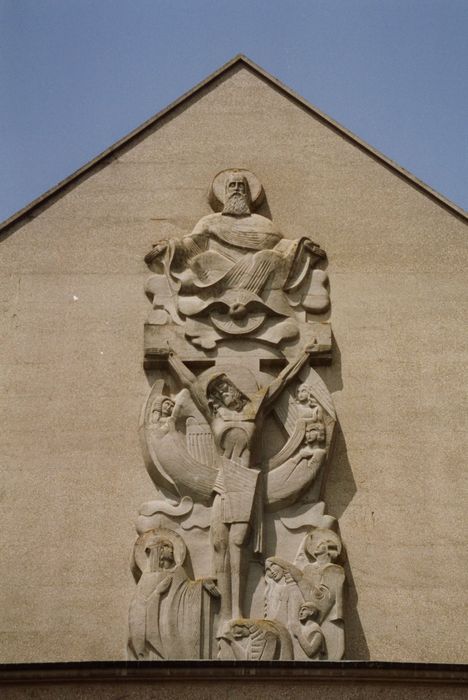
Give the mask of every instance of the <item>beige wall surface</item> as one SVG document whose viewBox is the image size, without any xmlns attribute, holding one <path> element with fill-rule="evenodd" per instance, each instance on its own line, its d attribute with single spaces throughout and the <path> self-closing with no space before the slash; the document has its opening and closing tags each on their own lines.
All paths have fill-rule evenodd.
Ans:
<svg viewBox="0 0 468 700">
<path fill-rule="evenodd" d="M 271 215 L 287 238 L 308 234 L 328 252 L 335 345 L 333 366 L 319 370 L 333 395 L 341 425 L 326 492 L 328 511 L 339 519 L 348 559 L 347 659 L 466 662 L 464 600 L 467 587 L 464 532 L 466 439 L 464 430 L 463 345 L 465 327 L 467 224 L 245 67 L 233 69 L 155 125 L 149 133 L 88 174 L 30 220 L 15 227 L 0 243 L 0 308 L 2 313 L 0 355 L 1 553 L 0 662 L 125 659 L 128 608 L 134 585 L 128 562 L 135 537 L 134 523 L 140 503 L 154 496 L 155 490 L 144 468 L 137 435 L 139 413 L 150 386 L 142 366 L 143 326 L 149 307 L 142 289 L 148 273 L 142 257 L 158 239 L 185 234 L 210 210 L 205 196 L 215 172 L 235 166 L 251 169 L 262 181 Z"/>
</svg>

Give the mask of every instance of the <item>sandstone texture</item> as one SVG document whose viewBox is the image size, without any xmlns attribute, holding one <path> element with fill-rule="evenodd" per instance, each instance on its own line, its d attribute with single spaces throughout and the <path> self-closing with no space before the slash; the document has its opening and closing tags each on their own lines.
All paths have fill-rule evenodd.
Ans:
<svg viewBox="0 0 468 700">
<path fill-rule="evenodd" d="M 5 229 L 0 245 L 0 382 L 2 483 L 0 521 L 1 531 L 0 659 L 1 663 L 126 659 L 128 607 L 135 588 L 129 560 L 135 538 L 134 521 L 140 504 L 152 497 L 153 487 L 143 463 L 138 434 L 139 415 L 152 382 L 143 367 L 143 327 L 150 307 L 142 289 L 149 274 L 143 259 L 153 243 L 189 233 L 200 218 L 210 213 L 206 191 L 215 173 L 234 165 L 256 173 L 268 196 L 258 213 L 269 216 L 287 239 L 308 235 L 328 252 L 333 335 L 332 364 L 315 368 L 332 394 L 340 425 L 324 497 L 330 514 L 338 518 L 347 558 L 346 659 L 466 663 L 464 602 L 467 590 L 465 457 L 467 450 L 465 425 L 466 397 L 463 381 L 466 306 L 467 218 L 441 203 L 245 64 L 236 64 L 33 212 Z"/>
</svg>

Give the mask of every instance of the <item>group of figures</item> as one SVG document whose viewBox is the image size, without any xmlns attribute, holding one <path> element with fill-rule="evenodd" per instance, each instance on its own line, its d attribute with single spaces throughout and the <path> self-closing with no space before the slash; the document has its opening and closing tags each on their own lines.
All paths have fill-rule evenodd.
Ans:
<svg viewBox="0 0 468 700">
<path fill-rule="evenodd" d="M 256 177 L 248 171 L 228 170 L 214 177 L 209 201 L 221 203 L 222 211 L 203 218 L 190 235 L 156 244 L 145 260 L 154 272 L 146 287 L 153 306 L 145 331 L 146 350 L 158 339 L 152 387 L 142 413 L 140 432 L 147 469 L 157 489 L 157 497 L 141 506 L 133 561 L 136 589 L 130 606 L 129 657 L 137 660 L 168 659 L 312 660 L 342 658 L 344 651 L 343 595 L 344 571 L 339 563 L 342 547 L 335 519 L 326 514 L 321 498 L 330 459 L 336 416 L 330 393 L 312 366 L 324 349 L 313 329 L 324 324 L 329 302 L 326 272 L 314 266 L 326 256 L 311 239 L 285 240 L 268 219 L 251 211 L 264 195 Z"/>
</svg>

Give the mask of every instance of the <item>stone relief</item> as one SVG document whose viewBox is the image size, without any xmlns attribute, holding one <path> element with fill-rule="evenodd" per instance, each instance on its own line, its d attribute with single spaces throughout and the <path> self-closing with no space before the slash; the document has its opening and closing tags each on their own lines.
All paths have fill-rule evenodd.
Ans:
<svg viewBox="0 0 468 700">
<path fill-rule="evenodd" d="M 129 621 L 129 644 L 130 656 L 136 660 L 165 659 L 210 658 L 205 655 L 206 641 L 203 636 L 204 625 L 210 624 L 210 597 L 219 598 L 220 594 L 212 578 L 201 579 L 196 581 L 190 579 L 184 567 L 186 548 L 184 541 L 175 531 L 162 528 L 158 530 L 149 530 L 137 540 L 134 553 L 135 564 L 140 574 L 135 594 L 130 606 Z"/>
<path fill-rule="evenodd" d="M 220 651 L 219 658 L 226 659 L 263 661 L 282 660 L 294 660 L 290 635 L 285 627 L 279 622 L 275 620 L 259 619 L 236 619 L 228 622 L 220 633 L 219 638 Z"/>
<path fill-rule="evenodd" d="M 343 599 L 344 571 L 338 560 L 343 550 L 334 517 L 326 515 L 322 495 L 331 457 L 336 414 L 329 391 L 313 366 L 329 361 L 331 331 L 326 315 L 329 305 L 327 273 L 317 266 L 325 260 L 325 252 L 308 238 L 286 240 L 269 219 L 253 212 L 265 195 L 259 180 L 247 170 L 226 170 L 214 177 L 209 200 L 218 211 L 201 219 L 189 235 L 157 243 L 144 259 L 153 272 L 145 289 L 153 305 L 145 329 L 145 361 L 152 385 L 140 419 L 140 436 L 146 467 L 156 489 L 156 498 L 141 505 L 136 525 L 139 536 L 134 548 L 133 569 L 137 585 L 130 607 L 129 657 L 135 659 L 200 659 L 293 660 L 341 659 L 344 652 Z"/>
<path fill-rule="evenodd" d="M 146 328 L 146 350 L 154 353 L 164 337 L 160 327 L 176 324 L 192 347 L 213 351 L 220 344 L 246 338 L 274 346 L 281 346 L 295 341 L 304 344 L 315 337 L 322 350 L 330 350 L 329 328 L 322 324 L 311 324 L 308 316 L 325 313 L 329 306 L 328 278 L 326 272 L 316 266 L 326 258 L 324 251 L 307 236 L 293 241 L 282 236 L 271 220 L 254 212 L 262 198 L 263 188 L 254 174 L 244 170 L 226 170 L 216 176 L 211 187 L 211 201 L 222 204 L 222 211 L 203 217 L 190 233 L 181 238 L 159 241 L 145 257 L 146 263 L 155 274 L 147 281 L 146 292 L 153 305 Z"/>
<path fill-rule="evenodd" d="M 271 557 L 266 560 L 265 569 L 265 616 L 269 619 L 275 619 L 281 622 L 290 630 L 296 659 L 323 658 L 330 660 L 340 660 L 344 652 L 343 611 L 343 595 L 344 571 L 342 567 L 335 563 L 341 552 L 341 540 L 333 530 L 315 528 L 306 536 L 301 544 L 294 563 L 278 557 Z"/>
</svg>

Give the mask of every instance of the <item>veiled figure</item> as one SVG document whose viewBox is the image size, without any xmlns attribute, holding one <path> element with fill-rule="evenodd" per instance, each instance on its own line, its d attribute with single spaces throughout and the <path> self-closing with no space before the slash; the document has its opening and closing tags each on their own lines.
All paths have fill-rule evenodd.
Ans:
<svg viewBox="0 0 468 700">
<path fill-rule="evenodd" d="M 206 615 L 207 596 L 219 597 L 219 593 L 212 579 L 191 580 L 184 569 L 186 549 L 183 539 L 172 530 L 160 529 L 146 533 L 138 539 L 135 548 L 135 563 L 141 573 L 129 612 L 129 648 L 131 656 L 137 660 L 158 659 L 195 659 L 202 658 L 203 648 L 203 619 Z"/>
<path fill-rule="evenodd" d="M 343 603 L 344 568 L 335 563 L 341 552 L 341 541 L 337 533 L 328 529 L 316 528 L 304 538 L 299 548 L 294 564 L 282 558 L 272 556 L 265 561 L 265 617 L 277 620 L 289 629 L 294 647 L 294 658 L 340 660 L 344 652 Z"/>
</svg>

